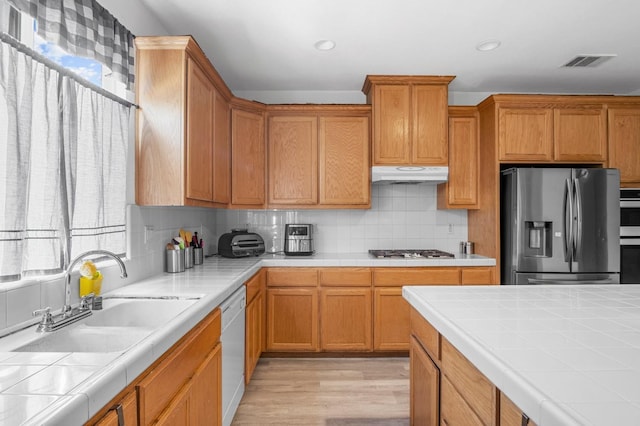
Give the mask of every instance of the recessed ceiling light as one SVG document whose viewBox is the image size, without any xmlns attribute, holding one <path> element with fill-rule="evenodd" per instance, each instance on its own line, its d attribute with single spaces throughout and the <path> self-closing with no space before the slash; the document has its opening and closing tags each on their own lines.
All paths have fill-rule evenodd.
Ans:
<svg viewBox="0 0 640 426">
<path fill-rule="evenodd" d="M 329 40 L 318 40 L 314 45 L 316 49 L 323 51 L 325 51 L 333 49 L 336 45 L 335 41 Z"/>
<path fill-rule="evenodd" d="M 491 51 L 497 49 L 501 44 L 502 43 L 498 40 L 493 39 L 491 40 L 487 40 L 480 43 L 476 46 L 476 49 L 480 51 Z"/>
</svg>

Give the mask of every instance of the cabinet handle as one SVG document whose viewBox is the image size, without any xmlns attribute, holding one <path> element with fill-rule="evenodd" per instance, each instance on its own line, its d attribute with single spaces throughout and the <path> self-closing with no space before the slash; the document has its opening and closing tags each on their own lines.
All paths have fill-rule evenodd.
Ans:
<svg viewBox="0 0 640 426">
<path fill-rule="evenodd" d="M 521 426 L 528 426 L 529 422 L 529 417 L 524 413 L 522 413 L 522 417 Z"/>
<path fill-rule="evenodd" d="M 118 420 L 118 426 L 125 426 L 125 422 L 123 408 L 121 404 L 119 404 L 114 407 L 114 408 L 117 414 Z"/>
</svg>

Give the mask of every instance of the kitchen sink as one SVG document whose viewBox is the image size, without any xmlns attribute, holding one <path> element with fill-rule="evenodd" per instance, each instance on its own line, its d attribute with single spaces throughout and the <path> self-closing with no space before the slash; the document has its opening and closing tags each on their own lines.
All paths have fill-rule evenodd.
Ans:
<svg viewBox="0 0 640 426">
<path fill-rule="evenodd" d="M 92 316 L 88 317 L 83 323 L 87 326 L 92 327 L 147 327 L 156 328 L 170 321 L 183 311 L 195 303 L 198 300 L 156 299 L 106 299 L 104 302 L 104 309 L 100 310 L 94 311 Z"/>
<path fill-rule="evenodd" d="M 94 310 L 92 315 L 52 332 L 36 333 L 32 327 L 2 338 L 0 342 L 0 351 L 23 352 L 94 352 L 98 353 L 113 352 L 123 352 L 139 342 L 161 327 L 166 324 L 195 303 L 198 299 L 116 298 L 108 298 L 103 301 L 103 310 Z"/>
<path fill-rule="evenodd" d="M 129 327 L 88 327 L 80 323 L 78 326 L 72 327 L 55 332 L 42 335 L 42 337 L 13 350 L 13 352 L 119 352 L 127 349 L 143 339 L 154 330 L 149 328 Z"/>
</svg>

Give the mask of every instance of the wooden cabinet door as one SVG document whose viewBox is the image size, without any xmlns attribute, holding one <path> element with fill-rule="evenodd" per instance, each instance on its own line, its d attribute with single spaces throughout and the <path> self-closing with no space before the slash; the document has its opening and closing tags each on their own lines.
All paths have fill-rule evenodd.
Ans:
<svg viewBox="0 0 640 426">
<path fill-rule="evenodd" d="M 186 197 L 194 200 L 213 201 L 213 167 L 214 95 L 215 89 L 205 73 L 192 59 L 188 58 L 187 63 L 187 96 L 186 129 L 187 137 L 186 160 Z M 179 163 L 180 158 L 174 160 Z"/>
<path fill-rule="evenodd" d="M 218 426 L 222 424 L 222 385 L 221 381 L 222 375 L 222 345 L 218 343 L 196 371 L 190 383 L 191 387 L 191 395 L 189 407 L 189 415 L 190 425 L 209 425 Z"/>
<path fill-rule="evenodd" d="M 421 346 L 416 339 L 412 337 L 410 349 L 410 423 L 414 425 L 435 426 L 439 426 L 440 388 L 440 371 L 427 353 Z"/>
<path fill-rule="evenodd" d="M 476 413 L 471 408 L 464 399 L 457 391 L 444 374 L 441 378 L 440 409 L 441 421 L 441 425 L 471 426 L 488 425 L 492 425 L 496 422 L 486 423 L 482 422 Z"/>
<path fill-rule="evenodd" d="M 318 341 L 318 293 L 317 288 L 267 288 L 267 351 L 318 351 Z"/>
<path fill-rule="evenodd" d="M 495 280 L 494 275 L 495 267 L 467 267 L 465 268 L 461 268 L 461 285 L 477 285 L 498 284 L 493 281 Z"/>
<path fill-rule="evenodd" d="M 263 207 L 265 203 L 265 167 L 266 161 L 264 133 L 264 119 L 262 113 L 251 112 L 238 109 L 232 109 L 232 166 L 231 175 L 232 197 L 232 205 L 247 207 Z"/>
<path fill-rule="evenodd" d="M 535 426 L 535 423 L 531 420 L 508 398 L 504 394 L 500 393 L 500 402 L 499 407 L 500 411 L 499 426 Z"/>
<path fill-rule="evenodd" d="M 317 204 L 318 200 L 317 188 L 318 172 L 318 147 L 317 143 L 318 135 L 318 121 L 316 116 L 271 116 L 268 123 L 268 138 L 269 204 L 278 205 L 306 205 Z"/>
<path fill-rule="evenodd" d="M 230 184 L 231 166 L 231 143 L 229 135 L 230 121 L 229 104 L 218 92 L 214 90 L 214 112 L 213 163 L 213 192 L 212 199 L 215 203 L 228 204 L 230 200 L 231 182 Z M 192 172 L 198 174 L 198 170 L 192 169 Z"/>
<path fill-rule="evenodd" d="M 321 349 L 329 351 L 368 351 L 372 349 L 372 309 L 371 288 L 335 288 L 321 288 L 320 293 L 320 316 L 321 320 L 320 337 Z"/>
<path fill-rule="evenodd" d="M 640 106 L 626 108 L 622 107 L 610 107 L 608 110 L 608 128 L 609 158 L 608 167 L 620 169 L 620 180 L 622 186 L 632 187 L 640 185 Z"/>
<path fill-rule="evenodd" d="M 477 109 L 473 107 L 451 107 L 449 111 L 449 175 L 448 182 L 438 185 L 438 208 L 448 209 L 453 208 L 478 209 L 479 153 L 479 119 Z"/>
<path fill-rule="evenodd" d="M 570 162 L 605 162 L 607 157 L 607 118 L 604 106 L 596 106 L 592 107 L 572 108 L 554 108 L 554 160 Z"/>
<path fill-rule="evenodd" d="M 410 136 L 410 130 L 411 98 L 409 85 L 382 85 L 375 85 L 374 92 L 375 104 L 373 110 L 373 165 L 405 165 L 410 163 L 411 159 Z"/>
<path fill-rule="evenodd" d="M 368 117 L 321 117 L 319 124 L 319 204 L 324 205 L 355 205 L 370 206 L 370 195 L 369 126 Z"/>
<path fill-rule="evenodd" d="M 191 401 L 192 403 L 191 383 L 187 383 L 178 393 L 165 410 L 164 410 L 153 424 L 159 426 L 190 426 Z"/>
<path fill-rule="evenodd" d="M 126 426 L 138 426 L 136 391 L 131 391 L 123 398 L 121 402 L 109 410 L 100 420 L 95 423 L 96 426 L 120 426 L 118 410 L 122 412 L 123 419 Z"/>
<path fill-rule="evenodd" d="M 374 288 L 374 350 L 385 351 L 407 351 L 409 348 L 410 324 L 410 306 L 406 300 L 402 297 L 402 287 L 390 287 Z"/>
<path fill-rule="evenodd" d="M 260 291 L 249 303 L 246 307 L 245 358 L 245 384 L 248 384 L 258 362 L 263 350 L 262 346 L 264 329 L 264 291 Z"/>
<path fill-rule="evenodd" d="M 424 165 L 448 165 L 448 126 L 447 119 L 448 89 L 446 85 L 413 85 L 411 96 L 412 101 L 411 122 L 412 129 L 411 146 L 411 164 Z"/>
<path fill-rule="evenodd" d="M 528 161 L 532 162 L 553 161 L 553 112 L 551 108 L 500 107 L 498 114 L 498 135 L 499 161 Z"/>
</svg>

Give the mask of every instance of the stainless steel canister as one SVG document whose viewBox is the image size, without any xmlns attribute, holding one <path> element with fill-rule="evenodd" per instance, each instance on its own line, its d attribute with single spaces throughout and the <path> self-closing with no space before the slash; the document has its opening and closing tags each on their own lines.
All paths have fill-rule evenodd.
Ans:
<svg viewBox="0 0 640 426">
<path fill-rule="evenodd" d="M 184 250 L 185 258 L 184 265 L 185 269 L 193 268 L 194 264 L 194 254 L 193 247 L 191 246 L 187 246 Z"/>
<path fill-rule="evenodd" d="M 165 250 L 166 268 L 166 272 L 173 273 L 184 272 L 185 268 L 185 250 Z"/>
<path fill-rule="evenodd" d="M 474 254 L 474 243 L 470 241 L 464 241 L 460 242 L 460 253 L 462 254 L 469 255 Z"/>
<path fill-rule="evenodd" d="M 203 262 L 203 248 L 201 247 L 194 247 L 193 249 L 194 265 L 201 265 Z"/>
</svg>

